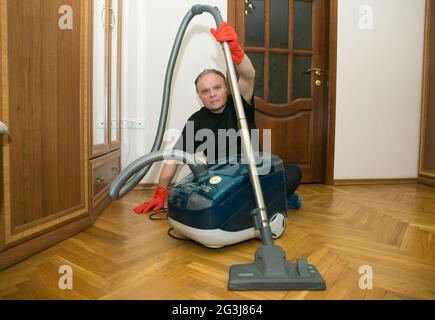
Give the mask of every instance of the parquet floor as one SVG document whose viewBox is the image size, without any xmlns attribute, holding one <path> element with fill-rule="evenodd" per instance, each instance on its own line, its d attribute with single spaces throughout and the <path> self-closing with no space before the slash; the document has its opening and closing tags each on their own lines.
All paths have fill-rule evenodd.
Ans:
<svg viewBox="0 0 435 320">
<path fill-rule="evenodd" d="M 289 210 L 289 220 L 286 232 L 277 242 L 287 252 L 288 260 L 293 262 L 299 257 L 305 257 L 318 268 L 326 280 L 328 289 L 322 292 L 231 292 L 227 290 L 228 269 L 230 265 L 251 262 L 260 241 L 254 240 L 219 250 L 211 250 L 194 243 L 174 240 L 166 234 L 168 227 L 168 221 L 150 221 L 147 216 L 139 216 L 132 213 L 131 208 L 151 195 L 150 191 L 134 191 L 122 200 L 112 203 L 91 228 L 0 273 L 0 299 L 283 299 L 435 299 L 435 188 L 416 184 L 398 185 L 339 186 L 304 185 L 298 190 L 303 200 L 303 207 L 300 211 Z M 73 271 L 73 290 L 60 290 L 58 284 L 60 276 L 59 266 L 70 265 Z M 373 272 L 373 289 L 361 289 L 359 283 L 362 276 L 359 272 L 360 266 L 369 266 Z"/>
</svg>

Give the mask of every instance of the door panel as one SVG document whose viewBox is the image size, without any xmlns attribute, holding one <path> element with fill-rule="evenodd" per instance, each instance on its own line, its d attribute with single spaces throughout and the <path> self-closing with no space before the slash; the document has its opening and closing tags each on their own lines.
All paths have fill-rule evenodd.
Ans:
<svg viewBox="0 0 435 320">
<path fill-rule="evenodd" d="M 106 30 L 109 18 L 108 9 L 108 5 L 106 0 L 93 0 L 92 13 L 92 50 L 93 54 L 92 59 L 92 85 L 93 127 L 92 125 L 94 154 L 108 151 L 109 138 L 108 135 L 108 120 L 109 122 L 108 106 L 109 102 L 107 97 L 109 92 L 107 77 L 108 77 L 107 64 L 108 55 L 107 36 Z"/>
<path fill-rule="evenodd" d="M 312 139 L 310 132 L 312 127 L 312 114 L 306 111 L 302 110 L 298 113 L 289 115 L 284 115 L 278 119 L 270 117 L 259 112 L 257 114 L 257 121 L 261 122 L 265 128 L 270 128 L 272 133 L 271 137 L 272 141 L 280 141 L 283 136 L 289 137 L 287 144 L 292 146 L 291 148 L 283 149 L 282 148 L 280 156 L 283 158 L 291 158 L 300 165 L 307 165 L 310 160 L 310 147 Z"/>
<path fill-rule="evenodd" d="M 239 36 L 240 41 L 255 67 L 257 77 L 255 86 L 256 106 L 256 121 L 258 129 L 272 129 L 272 152 L 281 157 L 285 163 L 297 163 L 304 172 L 304 182 L 324 182 L 325 174 L 325 153 L 326 133 L 324 119 L 327 107 L 324 103 L 327 68 L 327 53 L 326 49 L 327 37 L 326 15 L 327 13 L 325 0 L 252 0 L 250 1 L 230 1 L 229 14 Z"/>
<path fill-rule="evenodd" d="M 111 129 L 110 133 L 111 141 L 111 150 L 120 149 L 120 131 L 121 87 L 121 64 L 122 26 L 122 0 L 111 0 L 110 10 L 111 18 L 110 33 L 111 39 L 110 48 L 110 109 Z"/>
<path fill-rule="evenodd" d="M 106 154 L 112 151 L 120 149 L 121 145 L 120 138 L 120 115 L 121 93 L 121 70 L 122 14 L 122 0 L 92 0 L 89 5 L 92 12 L 91 31 L 92 73 L 93 73 L 91 86 L 92 104 L 92 158 Z"/>
<path fill-rule="evenodd" d="M 87 213 L 87 182 L 86 105 L 86 92 L 83 88 L 86 77 L 84 47 L 86 34 L 82 28 L 85 15 L 83 1 L 77 0 L 39 0 L 27 1 L 1 0 L 0 5 L 0 12 L 2 23 L 0 32 L 1 44 L 1 85 L 2 89 L 1 112 L 1 120 L 7 122 L 9 127 L 9 135 L 2 143 L 3 167 L 3 191 L 2 214 L 5 224 L 5 244 L 12 243 L 58 224 Z M 67 14 L 72 29 L 60 27 L 60 19 Z M 59 10 L 66 5 L 71 11 Z"/>
</svg>

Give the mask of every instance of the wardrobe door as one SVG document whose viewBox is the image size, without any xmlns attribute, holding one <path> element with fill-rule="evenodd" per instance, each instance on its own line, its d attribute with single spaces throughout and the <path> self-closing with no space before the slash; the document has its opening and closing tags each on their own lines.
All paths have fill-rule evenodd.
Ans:
<svg viewBox="0 0 435 320">
<path fill-rule="evenodd" d="M 2 223 L 1 248 L 9 247 L 83 216 L 88 215 L 88 179 L 87 102 L 87 2 L 79 0 L 34 0 L 30 1 L 0 0 L 0 85 L 1 91 L 0 120 L 8 129 L 0 140 L 2 172 L 0 178 L 2 192 L 1 205 L 1 219 Z"/>
<path fill-rule="evenodd" d="M 120 121 L 121 99 L 121 71 L 122 25 L 122 0 L 111 0 L 110 7 L 111 20 L 110 29 L 110 108 L 111 127 L 110 136 L 111 150 L 115 150 L 120 149 L 121 145 L 120 134 Z"/>
<path fill-rule="evenodd" d="M 109 75 L 108 64 L 109 57 L 108 34 L 110 14 L 109 13 L 109 2 L 106 0 L 90 0 L 91 14 L 91 75 L 91 103 L 92 117 L 91 121 L 92 139 L 92 155 L 97 156 L 106 153 L 110 151 L 109 130 L 109 100 L 108 96 L 109 88 L 109 83 L 108 79 Z"/>
</svg>

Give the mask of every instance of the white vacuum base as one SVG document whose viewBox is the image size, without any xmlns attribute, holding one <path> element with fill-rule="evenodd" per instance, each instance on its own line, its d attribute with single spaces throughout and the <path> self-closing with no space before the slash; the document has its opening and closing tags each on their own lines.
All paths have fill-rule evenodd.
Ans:
<svg viewBox="0 0 435 320">
<path fill-rule="evenodd" d="M 169 222 L 174 229 L 183 235 L 209 248 L 221 248 L 225 246 L 231 245 L 258 237 L 258 232 L 256 232 L 255 228 L 251 228 L 236 232 L 231 232 L 220 230 L 222 229 L 208 230 L 196 229 L 185 225 L 178 222 L 170 218 L 169 217 Z"/>
</svg>

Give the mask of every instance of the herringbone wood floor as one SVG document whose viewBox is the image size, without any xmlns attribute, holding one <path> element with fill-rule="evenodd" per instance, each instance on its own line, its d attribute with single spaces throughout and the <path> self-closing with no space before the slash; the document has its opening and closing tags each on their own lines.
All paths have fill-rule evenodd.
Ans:
<svg viewBox="0 0 435 320">
<path fill-rule="evenodd" d="M 229 265 L 251 262 L 260 243 L 257 239 L 219 250 L 206 249 L 195 243 L 178 241 L 167 236 L 168 221 L 151 221 L 145 216 L 137 216 L 131 212 L 131 208 L 151 195 L 149 191 L 135 191 L 122 200 L 112 203 L 91 228 L 19 264 L 0 273 L 0 298 L 5 299 L 435 299 L 435 188 L 416 184 L 400 185 L 380 185 L 329 187 L 318 185 L 304 185 L 298 190 L 303 199 L 303 208 L 299 211 L 290 210 L 288 226 L 285 235 L 276 243 L 286 250 L 289 262 L 304 256 L 319 269 L 327 282 L 328 290 L 323 292 L 230 292 L 226 290 Z M 73 290 L 61 291 L 58 286 L 59 268 L 63 265 L 70 265 L 74 270 Z M 358 285 L 360 277 L 359 269 L 363 264 L 373 268 L 373 290 L 361 290 Z"/>
</svg>

